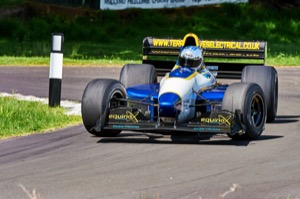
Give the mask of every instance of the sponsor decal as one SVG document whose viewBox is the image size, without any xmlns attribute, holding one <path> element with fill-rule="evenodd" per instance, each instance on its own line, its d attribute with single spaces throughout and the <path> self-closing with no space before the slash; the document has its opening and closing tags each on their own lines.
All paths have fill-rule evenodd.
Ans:
<svg viewBox="0 0 300 199">
<path fill-rule="evenodd" d="M 183 46 L 183 40 L 173 39 L 153 39 L 153 46 L 158 47 L 179 47 Z"/>
<path fill-rule="evenodd" d="M 220 114 L 219 113 L 218 117 L 202 117 L 200 120 L 201 123 L 213 124 L 217 124 L 226 126 L 230 126 L 231 125 L 231 121 L 232 117 L 231 115 L 224 116 Z"/>
<path fill-rule="evenodd" d="M 229 53 L 225 52 L 227 53 L 213 52 L 213 53 L 206 51 L 205 53 L 204 51 L 204 56 L 220 57 L 261 57 L 261 55 L 257 53 L 244 53 L 246 52 L 240 53 Z"/>
<path fill-rule="evenodd" d="M 208 48 L 209 49 L 229 49 L 246 50 L 261 50 L 261 48 L 260 46 L 264 43 L 258 42 L 244 42 L 226 41 L 200 41 L 200 47 L 204 49 Z"/>
<path fill-rule="evenodd" d="M 167 55 L 178 55 L 179 53 L 179 51 L 173 51 L 159 50 L 152 50 L 151 53 L 153 54 L 157 54 L 162 55 L 160 54 Z"/>
<path fill-rule="evenodd" d="M 262 42 L 249 42 L 229 41 L 211 41 L 204 40 L 200 41 L 200 47 L 204 49 L 223 49 L 242 50 L 263 50 L 264 43 Z M 171 47 L 178 48 L 184 45 L 183 40 L 173 39 L 153 39 L 153 46 L 156 47 Z"/>
<path fill-rule="evenodd" d="M 113 128 L 120 129 L 138 129 L 141 127 L 134 125 L 112 125 Z"/>
<path fill-rule="evenodd" d="M 109 114 L 109 119 L 115 120 L 118 121 L 123 121 L 135 123 L 138 123 L 138 121 L 137 117 L 139 113 L 139 111 L 134 112 L 134 113 L 130 111 L 126 111 L 125 114 Z"/>
<path fill-rule="evenodd" d="M 196 127 L 192 129 L 196 131 L 211 132 L 219 132 L 222 130 L 219 128 L 208 128 Z"/>
</svg>

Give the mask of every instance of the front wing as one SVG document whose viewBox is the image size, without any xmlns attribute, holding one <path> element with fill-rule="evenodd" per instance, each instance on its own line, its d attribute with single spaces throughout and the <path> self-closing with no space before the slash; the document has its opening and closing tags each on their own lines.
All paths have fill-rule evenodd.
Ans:
<svg viewBox="0 0 300 199">
<path fill-rule="evenodd" d="M 240 111 L 236 109 L 235 113 L 230 112 L 221 110 L 215 110 L 201 115 L 186 123 L 182 123 L 170 122 L 164 122 L 164 118 L 158 118 L 150 117 L 145 115 L 136 108 L 126 107 L 120 107 L 109 110 L 108 117 L 103 129 L 122 130 L 137 131 L 146 132 L 150 132 L 162 134 L 169 134 L 182 133 L 184 136 L 184 133 L 192 133 L 190 132 L 214 134 L 225 133 L 233 135 L 237 133 L 242 135 L 244 132 L 244 128 L 241 122 Z"/>
</svg>

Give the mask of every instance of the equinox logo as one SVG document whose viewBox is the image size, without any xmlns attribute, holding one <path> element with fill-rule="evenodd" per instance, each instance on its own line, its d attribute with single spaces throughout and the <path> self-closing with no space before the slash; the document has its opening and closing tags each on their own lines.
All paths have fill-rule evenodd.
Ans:
<svg viewBox="0 0 300 199">
<path fill-rule="evenodd" d="M 229 115 L 226 117 L 222 115 L 218 115 L 218 117 L 216 118 L 201 118 L 201 120 L 199 120 L 203 123 L 214 124 L 222 124 L 220 125 L 230 126 L 230 123 L 231 115 Z"/>
<path fill-rule="evenodd" d="M 126 111 L 126 113 L 124 114 L 109 114 L 109 119 L 118 120 L 126 120 L 124 121 L 129 122 L 138 123 L 138 121 L 137 117 L 139 113 L 139 111 L 134 112 L 136 113 L 129 112 L 131 111 Z"/>
</svg>

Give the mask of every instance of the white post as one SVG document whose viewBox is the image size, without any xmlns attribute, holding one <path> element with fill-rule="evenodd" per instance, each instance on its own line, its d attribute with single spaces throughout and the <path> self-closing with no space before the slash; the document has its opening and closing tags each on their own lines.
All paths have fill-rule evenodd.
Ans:
<svg viewBox="0 0 300 199">
<path fill-rule="evenodd" d="M 61 94 L 62 75 L 63 61 L 63 49 L 64 35 L 61 33 L 53 33 L 52 36 L 52 47 L 50 55 L 50 59 L 49 82 L 49 106 L 51 107 L 60 106 Z"/>
</svg>

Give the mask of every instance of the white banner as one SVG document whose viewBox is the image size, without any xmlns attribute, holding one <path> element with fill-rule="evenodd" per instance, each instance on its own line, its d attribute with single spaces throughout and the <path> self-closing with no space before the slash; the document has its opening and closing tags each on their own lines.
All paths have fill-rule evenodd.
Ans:
<svg viewBox="0 0 300 199">
<path fill-rule="evenodd" d="M 105 10 L 120 10 L 130 8 L 143 8 L 147 9 L 160 8 L 171 8 L 182 7 L 199 6 L 216 4 L 229 3 L 248 3 L 248 0 L 100 0 L 100 9 Z"/>
</svg>

